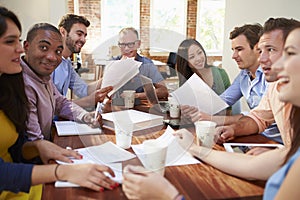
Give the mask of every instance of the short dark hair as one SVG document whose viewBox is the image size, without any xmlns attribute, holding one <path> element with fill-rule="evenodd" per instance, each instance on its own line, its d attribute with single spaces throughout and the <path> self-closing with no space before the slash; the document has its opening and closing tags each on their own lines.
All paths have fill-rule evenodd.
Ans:
<svg viewBox="0 0 300 200">
<path fill-rule="evenodd" d="M 34 24 L 30 29 L 27 34 L 26 40 L 29 42 L 30 42 L 34 39 L 37 34 L 37 31 L 40 30 L 48 30 L 59 34 L 60 35 L 61 35 L 59 31 L 54 25 L 47 23 L 36 23 L 38 24 Z"/>
<path fill-rule="evenodd" d="M 300 22 L 294 19 L 289 19 L 281 17 L 282 18 L 269 18 L 264 24 L 263 28 L 260 33 L 260 36 L 264 34 L 264 33 L 268 33 L 275 30 L 281 30 L 283 34 L 283 41 L 285 41 L 289 33 L 294 27 L 299 26 Z"/>
<path fill-rule="evenodd" d="M 60 22 L 58 26 L 60 28 L 62 27 L 69 33 L 73 25 L 74 24 L 78 23 L 83 24 L 87 27 L 91 26 L 90 25 L 90 23 L 88 19 L 87 19 L 83 16 L 81 16 L 73 14 L 66 14 L 66 15 L 62 17 Z"/>
<path fill-rule="evenodd" d="M 17 16 L 11 11 L 4 7 L 0 6 L 0 36 L 1 36 L 6 32 L 7 28 L 6 18 L 7 19 L 9 19 L 13 21 L 21 33 L 22 30 L 21 25 L 21 24 Z"/>
<path fill-rule="evenodd" d="M 262 28 L 262 26 L 258 23 L 254 24 L 246 24 L 240 27 L 235 27 L 233 31 L 230 32 L 230 37 L 228 38 L 232 40 L 240 35 L 244 35 L 247 39 L 250 45 L 250 48 L 253 49 L 254 47 L 258 42 L 260 37 L 259 33 L 261 32 Z"/>
</svg>

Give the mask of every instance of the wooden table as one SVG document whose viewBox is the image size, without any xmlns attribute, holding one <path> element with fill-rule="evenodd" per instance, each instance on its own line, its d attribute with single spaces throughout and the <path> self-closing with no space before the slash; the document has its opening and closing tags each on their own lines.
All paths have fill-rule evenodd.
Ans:
<svg viewBox="0 0 300 200">
<path fill-rule="evenodd" d="M 224 173 L 204 163 L 192 165 L 166 167 L 165 173 L 165 177 L 184 195 L 186 199 L 261 199 L 264 191 L 264 186 L 265 182 L 261 181 L 248 181 Z M 103 192 L 95 192 L 91 190 L 83 188 L 55 188 L 53 183 L 44 185 L 42 199 L 46 200 L 53 199 L 79 199 L 107 199 L 105 200 L 127 199 L 120 185 L 120 187 L 111 191 L 107 190 Z M 74 136 L 58 137 L 54 128 L 54 143 L 55 143 L 62 147 L 70 146 L 74 149 L 94 145 L 98 145 L 110 141 L 115 142 L 114 132 L 103 128 L 105 134 L 97 135 Z M 146 139 L 155 138 L 159 137 L 164 131 L 165 127 L 156 127 L 143 131 L 135 132 L 132 141 L 133 144 L 140 144 Z M 236 139 L 232 142 L 263 143 L 273 143 L 261 135 L 254 135 Z M 131 164 L 140 164 L 140 161 L 136 158 L 123 162 L 123 167 L 130 163 Z M 215 145 L 214 149 L 225 150 L 221 145 Z M 195 132 L 194 127 L 187 128 L 192 132 Z M 133 152 L 130 148 L 129 151 Z"/>
</svg>

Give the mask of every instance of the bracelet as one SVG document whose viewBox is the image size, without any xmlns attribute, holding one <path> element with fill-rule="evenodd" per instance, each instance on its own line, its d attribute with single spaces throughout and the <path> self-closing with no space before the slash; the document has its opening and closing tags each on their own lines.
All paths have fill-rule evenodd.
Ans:
<svg viewBox="0 0 300 200">
<path fill-rule="evenodd" d="M 57 181 L 63 181 L 59 179 L 57 172 L 58 168 L 60 165 L 61 164 L 57 164 L 55 168 L 54 174 Z"/>
</svg>

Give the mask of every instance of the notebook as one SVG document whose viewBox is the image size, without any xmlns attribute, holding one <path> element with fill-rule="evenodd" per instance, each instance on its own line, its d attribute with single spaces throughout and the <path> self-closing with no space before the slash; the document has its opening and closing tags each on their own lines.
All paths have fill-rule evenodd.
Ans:
<svg viewBox="0 0 300 200">
<path fill-rule="evenodd" d="M 148 103 L 152 105 L 152 109 L 154 109 L 163 113 L 166 113 L 169 109 L 169 105 L 167 101 L 159 101 L 157 95 L 153 86 L 153 83 L 151 79 L 145 76 L 141 75 L 140 74 L 141 83 L 142 81 L 144 91 L 146 95 L 146 97 L 148 101 Z"/>
<path fill-rule="evenodd" d="M 57 131 L 58 136 L 62 136 L 77 135 L 97 134 L 101 134 L 102 133 L 102 129 L 98 128 L 93 128 L 89 126 L 86 124 L 79 123 L 72 121 L 55 121 L 55 124 Z"/>
</svg>

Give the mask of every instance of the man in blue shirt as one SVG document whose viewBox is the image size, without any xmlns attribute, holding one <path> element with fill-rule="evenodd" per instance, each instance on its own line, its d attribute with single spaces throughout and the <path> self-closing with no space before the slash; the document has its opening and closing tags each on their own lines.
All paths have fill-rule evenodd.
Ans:
<svg viewBox="0 0 300 200">
<path fill-rule="evenodd" d="M 74 53 L 80 53 L 81 49 L 86 41 L 87 31 L 87 27 L 89 27 L 90 23 L 85 17 L 72 14 L 68 14 L 63 16 L 60 22 L 58 27 L 63 38 L 63 43 L 64 47 L 63 52 L 63 58 L 61 63 L 52 74 L 52 79 L 56 87 L 61 94 L 66 95 L 68 90 L 71 89 L 74 94 L 80 98 L 73 101 L 81 107 L 94 107 L 97 102 L 102 102 L 108 92 L 112 90 L 112 87 L 108 87 L 100 89 L 100 85 L 99 81 L 88 84 L 83 80 L 82 80 L 73 67 L 70 57 Z"/>
<path fill-rule="evenodd" d="M 244 96 L 250 109 L 251 109 L 257 106 L 267 87 L 267 84 L 262 70 L 259 66 L 259 52 L 257 48 L 257 44 L 259 39 L 259 33 L 262 29 L 261 25 L 257 24 L 251 25 L 247 24 L 240 27 L 236 27 L 230 34 L 231 43 L 233 52 L 232 57 L 236 62 L 241 71 L 235 79 L 231 86 L 224 91 L 220 96 L 227 104 L 231 106 Z"/>
<path fill-rule="evenodd" d="M 137 53 L 137 49 L 140 48 L 141 42 L 137 30 L 131 27 L 123 28 L 119 33 L 119 40 L 118 45 L 120 49 L 122 55 L 115 58 L 118 60 L 122 59 L 133 58 L 137 61 L 143 62 L 139 69 L 139 74 L 134 77 L 131 81 L 127 83 L 120 89 L 119 93 L 126 89 L 131 89 L 136 90 L 135 98 L 145 99 L 146 97 L 145 93 L 142 86 L 143 86 L 139 77 L 139 75 L 143 75 L 151 78 L 158 98 L 168 98 L 168 91 L 163 78 L 157 68 L 150 59 L 142 56 Z"/>
</svg>

